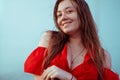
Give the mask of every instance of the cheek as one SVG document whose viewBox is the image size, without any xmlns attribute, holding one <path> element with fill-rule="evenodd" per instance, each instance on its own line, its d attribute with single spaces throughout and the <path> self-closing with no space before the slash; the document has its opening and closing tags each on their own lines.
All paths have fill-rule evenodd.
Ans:
<svg viewBox="0 0 120 80">
<path fill-rule="evenodd" d="M 57 21 L 58 26 L 60 26 L 60 20 L 58 18 Z"/>
<path fill-rule="evenodd" d="M 60 21 L 61 20 L 57 19 L 57 26 L 60 31 L 62 31 L 62 27 L 61 26 Z"/>
<path fill-rule="evenodd" d="M 61 23 L 59 22 L 61 22 L 59 18 L 57 21 L 58 28 L 61 29 L 62 27 L 61 28 Z"/>
<path fill-rule="evenodd" d="M 80 27 L 80 22 L 77 16 L 75 19 L 74 17 L 74 23 L 73 24 L 75 27 L 75 29 L 79 29 Z"/>
<path fill-rule="evenodd" d="M 74 21 L 77 23 L 75 24 L 79 26 L 80 24 L 80 19 L 77 15 L 77 13 L 75 17 L 74 15 Z"/>
<path fill-rule="evenodd" d="M 73 21 L 78 22 L 78 18 L 77 13 L 75 13 L 69 16 Z"/>
<path fill-rule="evenodd" d="M 77 14 L 74 14 L 73 19 L 74 17 L 74 20 L 78 22 L 78 18 Z"/>
</svg>

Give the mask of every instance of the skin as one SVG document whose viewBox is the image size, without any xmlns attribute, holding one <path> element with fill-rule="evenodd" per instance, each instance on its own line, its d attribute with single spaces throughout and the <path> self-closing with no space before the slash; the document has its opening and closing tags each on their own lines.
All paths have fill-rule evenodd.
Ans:
<svg viewBox="0 0 120 80">
<path fill-rule="evenodd" d="M 74 33 L 74 37 L 76 34 L 78 36 L 80 33 L 78 29 L 79 29 L 79 20 L 78 16 L 77 11 L 74 5 L 75 5 L 75 3 L 69 0 L 64 0 L 66 1 L 63 1 L 59 4 L 57 14 L 57 21 L 58 25 L 63 32 L 69 35 L 73 35 Z"/>
<path fill-rule="evenodd" d="M 38 46 L 40 46 L 47 47 L 48 45 L 49 40 L 51 35 L 51 33 L 49 32 L 45 32 L 47 33 L 44 33 L 42 37 Z M 107 69 L 111 69 L 111 59 L 109 54 L 106 50 L 105 53 L 105 60 L 104 67 L 109 68 Z M 43 75 L 34 75 L 34 80 L 43 80 L 45 79 L 41 79 L 43 78 L 41 76 Z M 50 67 L 55 67 L 54 65 Z M 59 69 L 57 66 L 56 66 L 58 69 Z M 70 74 L 69 76 L 71 77 Z M 75 80 L 77 79 L 72 79 Z M 46 42 L 47 40 L 48 42 Z M 60 70 L 61 70 L 61 69 L 60 68 Z"/>
<path fill-rule="evenodd" d="M 78 53 L 76 52 L 80 52 L 83 47 L 82 42 L 81 44 L 81 39 L 77 36 L 80 36 L 80 32 L 78 31 L 80 27 L 79 20 L 77 15 L 77 11 L 75 7 L 76 6 L 72 6 L 76 3 L 71 3 L 71 1 L 70 0 L 67 0 L 63 1 L 59 4 L 57 14 L 57 19 L 58 17 L 57 21 L 58 25 L 63 32 L 69 35 L 70 35 L 70 41 L 68 42 L 68 46 L 72 45 L 71 46 L 72 50 L 74 54 L 69 53 L 71 52 L 69 46 L 68 49 L 67 58 L 69 65 L 70 67 L 71 65 L 71 58 L 74 58 Z M 52 80 L 57 77 L 58 78 L 61 80 L 71 80 L 72 77 L 73 76 L 73 79 L 72 80 L 77 80 L 71 73 L 65 71 L 58 67 L 54 65 L 49 67 L 41 74 L 43 75 L 34 75 L 34 80 L 49 80 L 50 77 L 51 79 Z M 51 36 L 51 32 L 46 32 L 41 39 L 39 45 L 37 46 L 47 47 L 49 42 L 49 40 Z M 111 69 L 111 60 L 110 56 L 106 50 L 105 53 L 105 60 L 104 67 L 109 68 L 107 69 Z M 77 59 L 76 60 L 72 66 L 71 70 L 72 69 L 73 69 L 77 66 L 81 64 L 83 62 L 84 57 L 85 56 L 78 56 L 78 59 Z M 85 54 L 87 50 L 85 49 L 82 54 L 86 55 Z M 79 60 L 81 58 L 83 58 L 82 60 Z"/>
<path fill-rule="evenodd" d="M 72 70 L 73 69 L 79 65 L 82 64 L 82 63 L 84 59 L 85 53 L 86 55 L 87 50 L 85 48 L 84 50 L 81 54 L 83 54 L 83 57 L 82 55 L 81 57 L 78 52 L 81 52 L 82 48 L 84 48 L 81 42 L 80 35 L 80 29 L 79 31 L 80 25 L 79 23 L 80 19 L 78 17 L 76 6 L 75 7 L 76 3 L 75 2 L 68 0 L 64 0 L 66 1 L 63 1 L 59 4 L 57 14 L 57 21 L 58 25 L 62 31 L 70 36 L 70 41 L 68 42 L 68 46 L 71 46 L 69 47 L 68 48 L 68 53 L 67 60 L 68 58 L 69 68 L 70 66 Z M 76 61 L 71 65 L 71 60 L 75 58 L 76 57 L 77 56 L 78 57 L 74 60 Z M 79 55 L 80 56 L 78 56 L 76 55 Z M 71 50 L 72 48 L 72 52 Z"/>
</svg>

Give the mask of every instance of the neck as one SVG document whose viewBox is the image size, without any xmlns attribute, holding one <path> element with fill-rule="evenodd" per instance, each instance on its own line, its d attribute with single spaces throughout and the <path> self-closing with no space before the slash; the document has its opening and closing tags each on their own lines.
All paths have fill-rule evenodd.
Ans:
<svg viewBox="0 0 120 80">
<path fill-rule="evenodd" d="M 78 51 L 84 47 L 81 41 L 80 37 L 76 36 L 78 37 L 73 36 L 75 37 L 70 37 L 69 42 L 70 45 L 74 52 L 75 50 L 77 52 Z"/>
<path fill-rule="evenodd" d="M 76 32 L 73 34 L 68 35 L 70 36 L 69 39 L 70 42 L 73 43 L 77 44 L 81 44 L 81 37 L 79 32 Z"/>
<path fill-rule="evenodd" d="M 75 45 L 81 45 L 82 43 L 81 44 L 81 40 L 80 36 L 77 36 L 73 35 L 75 36 L 70 36 L 69 40 L 70 44 L 74 46 Z"/>
</svg>

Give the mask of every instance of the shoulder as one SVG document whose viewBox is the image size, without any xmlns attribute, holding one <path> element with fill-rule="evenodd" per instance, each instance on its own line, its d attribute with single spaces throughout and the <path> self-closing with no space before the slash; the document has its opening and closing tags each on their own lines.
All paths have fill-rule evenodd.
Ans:
<svg viewBox="0 0 120 80">
<path fill-rule="evenodd" d="M 54 33 L 57 33 L 57 31 L 48 30 L 50 31 L 46 31 L 45 34 L 44 32 L 39 42 L 38 46 L 47 47 L 48 47 L 50 41 Z"/>
<path fill-rule="evenodd" d="M 108 51 L 104 50 L 105 59 L 104 66 L 106 68 L 111 69 L 111 57 Z"/>
<path fill-rule="evenodd" d="M 49 43 L 50 39 L 52 35 L 52 31 L 47 31 L 45 32 L 44 32 L 39 42 L 38 46 L 47 47 Z"/>
</svg>

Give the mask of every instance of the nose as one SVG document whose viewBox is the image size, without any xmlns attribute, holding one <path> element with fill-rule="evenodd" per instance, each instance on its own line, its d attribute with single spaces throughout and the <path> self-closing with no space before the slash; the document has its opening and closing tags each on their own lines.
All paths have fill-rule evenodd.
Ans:
<svg viewBox="0 0 120 80">
<path fill-rule="evenodd" d="M 64 13 L 63 12 L 61 19 L 61 21 L 67 20 L 68 18 L 66 14 Z"/>
</svg>

